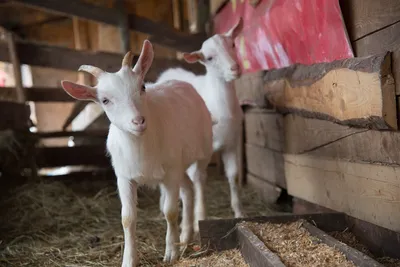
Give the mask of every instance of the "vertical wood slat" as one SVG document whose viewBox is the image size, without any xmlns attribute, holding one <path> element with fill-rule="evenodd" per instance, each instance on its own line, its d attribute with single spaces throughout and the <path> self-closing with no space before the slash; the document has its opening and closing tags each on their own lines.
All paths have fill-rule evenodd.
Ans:
<svg viewBox="0 0 400 267">
<path fill-rule="evenodd" d="M 15 35 L 11 32 L 6 32 L 6 35 L 11 62 L 13 66 L 13 70 L 15 81 L 15 86 L 16 90 L 17 100 L 20 103 L 25 103 L 26 99 L 26 92 L 24 87 L 23 86 L 20 61 L 18 56 L 18 52 L 16 46 Z"/>
</svg>

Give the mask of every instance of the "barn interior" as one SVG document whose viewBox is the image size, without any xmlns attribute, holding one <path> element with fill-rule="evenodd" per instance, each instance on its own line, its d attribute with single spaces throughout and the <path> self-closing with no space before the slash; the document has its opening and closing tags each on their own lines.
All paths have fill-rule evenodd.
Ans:
<svg viewBox="0 0 400 267">
<path fill-rule="evenodd" d="M 121 207 L 115 177 L 105 145 L 110 122 L 100 106 L 91 101 L 76 101 L 61 88 L 61 80 L 69 80 L 93 86 L 97 83 L 92 76 L 78 71 L 79 65 L 90 64 L 114 73 L 120 68 L 123 56 L 128 50 L 139 56 L 144 39 L 153 42 L 155 58 L 147 78 L 153 82 L 161 72 L 170 67 L 181 67 L 200 75 L 205 73 L 204 65 L 187 63 L 181 54 L 198 50 L 206 39 L 217 33 L 222 34 L 240 18 L 244 17 L 244 29 L 234 43 L 242 75 L 233 82 L 237 97 L 244 113 L 239 176 L 240 198 L 247 218 L 266 216 L 340 212 L 348 216 L 352 230 L 378 260 L 384 266 L 400 266 L 400 155 L 395 147 L 400 147 L 399 120 L 400 70 L 400 2 L 388 0 L 332 0 L 328 1 L 250 0 L 45 0 L 0 0 L 0 266 L 121 266 L 124 241 L 121 219 Z M 159 191 L 144 187 L 139 189 L 137 234 L 140 266 L 163 266 L 166 224 L 159 207 Z M 229 189 L 220 152 L 215 152 L 209 166 L 206 192 L 207 220 L 232 220 Z M 201 263 L 190 261 L 208 254 L 211 249 L 202 240 L 194 240 L 182 253 L 178 266 L 263 266 L 247 260 L 243 263 L 237 254 L 218 254 Z"/>
</svg>

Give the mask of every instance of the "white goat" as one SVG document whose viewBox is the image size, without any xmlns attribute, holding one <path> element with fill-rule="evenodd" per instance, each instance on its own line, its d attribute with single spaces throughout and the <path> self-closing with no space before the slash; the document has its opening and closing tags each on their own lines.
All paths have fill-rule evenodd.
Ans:
<svg viewBox="0 0 400 267">
<path fill-rule="evenodd" d="M 170 81 L 151 85 L 146 89 L 143 80 L 153 60 L 153 49 L 151 43 L 146 40 L 143 45 L 142 51 L 135 67 L 131 70 L 132 55 L 129 51 L 123 59 L 122 67 L 117 73 L 107 73 L 96 67 L 84 65 L 79 69 L 93 74 L 98 80 L 97 88 L 77 84 L 67 81 L 61 83 L 66 92 L 76 99 L 97 101 L 102 106 L 111 122 L 107 142 L 107 146 L 117 178 L 117 183 L 122 206 L 121 216 L 124 231 L 125 245 L 122 266 L 127 267 L 135 266 L 138 262 L 137 249 L 135 238 L 137 214 L 137 186 L 143 184 L 153 186 L 160 184 L 165 198 L 163 210 L 167 223 L 166 244 L 164 261 L 171 262 L 177 260 L 179 237 L 178 214 L 179 189 L 183 202 L 181 243 L 188 243 L 193 232 L 193 192 L 192 183 L 184 171 L 194 163 L 201 168 L 205 169 L 210 161 L 212 153 L 212 123 L 211 116 L 203 100 L 189 83 L 178 81 Z"/>
<path fill-rule="evenodd" d="M 205 66 L 207 71 L 206 75 L 198 76 L 190 72 L 180 68 L 174 68 L 166 70 L 158 77 L 157 82 L 161 82 L 169 80 L 179 80 L 191 83 L 204 100 L 213 117 L 218 123 L 213 126 L 213 151 L 221 151 L 225 172 L 229 182 L 231 197 L 231 206 L 234 212 L 235 217 L 243 217 L 244 215 L 242 211 L 237 184 L 239 149 L 242 128 L 243 113 L 239 103 L 233 86 L 232 81 L 240 76 L 240 70 L 234 48 L 234 40 L 242 29 L 243 25 L 242 18 L 225 34 L 216 34 L 205 41 L 202 45 L 201 50 L 190 53 L 184 53 L 183 55 L 186 61 L 190 63 L 199 62 Z M 203 201 L 201 195 L 198 200 L 196 192 L 202 192 L 205 176 L 200 172 L 202 177 L 199 179 L 199 171 L 193 166 L 187 171 L 195 186 L 196 203 L 195 220 L 195 232 L 198 228 L 197 221 L 205 219 L 205 210 Z M 163 195 L 160 200 L 160 206 L 162 206 L 163 200 Z"/>
</svg>

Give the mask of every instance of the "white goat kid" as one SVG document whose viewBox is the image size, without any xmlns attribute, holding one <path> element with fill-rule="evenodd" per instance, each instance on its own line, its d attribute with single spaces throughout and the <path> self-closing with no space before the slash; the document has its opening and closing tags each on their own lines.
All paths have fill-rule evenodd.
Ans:
<svg viewBox="0 0 400 267">
<path fill-rule="evenodd" d="M 191 181 L 184 171 L 192 164 L 197 162 L 199 166 L 207 166 L 211 158 L 212 152 L 212 123 L 211 116 L 203 100 L 190 84 L 180 81 L 171 81 L 150 85 L 146 89 L 143 80 L 153 60 L 153 49 L 151 43 L 146 40 L 137 63 L 132 71 L 131 67 L 133 56 L 129 51 L 123 59 L 122 67 L 117 73 L 107 73 L 96 67 L 85 65 L 81 66 L 79 70 L 87 71 L 97 77 L 99 83 L 95 88 L 66 81 L 61 82 L 66 92 L 76 99 L 96 101 L 102 106 L 111 122 L 107 142 L 107 146 L 117 178 L 117 183 L 122 206 L 121 214 L 125 243 L 122 266 L 127 267 L 135 266 L 138 262 L 136 236 L 137 208 L 137 186 L 143 184 L 154 186 L 160 183 L 165 199 L 163 210 L 167 223 L 166 244 L 164 261 L 171 262 L 176 260 L 179 252 L 178 247 L 179 239 L 178 212 L 179 190 L 183 201 L 181 242 L 188 242 L 193 232 L 193 190 Z"/>
<path fill-rule="evenodd" d="M 244 215 L 242 211 L 237 184 L 239 149 L 242 128 L 243 113 L 237 98 L 232 82 L 240 76 L 240 70 L 234 48 L 234 40 L 242 29 L 243 25 L 241 17 L 238 22 L 225 34 L 216 34 L 205 41 L 202 45 L 201 50 L 190 53 L 184 53 L 183 55 L 186 61 L 190 63 L 199 62 L 205 66 L 207 71 L 206 75 L 198 76 L 190 72 L 180 68 L 174 68 L 164 71 L 159 77 L 157 82 L 161 82 L 169 80 L 181 80 L 191 83 L 204 100 L 213 117 L 218 123 L 213 126 L 213 151 L 221 151 L 225 172 L 229 182 L 231 197 L 231 206 L 234 212 L 235 217 L 243 217 Z M 196 192 L 202 192 L 205 177 L 203 173 L 197 170 L 196 166 L 191 166 L 188 173 L 195 186 L 196 203 L 195 204 L 195 231 L 199 230 L 197 224 L 198 220 L 203 220 L 205 216 L 205 210 L 203 201 L 201 195 L 198 199 Z M 161 206 L 164 200 L 161 198 L 160 202 Z"/>
</svg>

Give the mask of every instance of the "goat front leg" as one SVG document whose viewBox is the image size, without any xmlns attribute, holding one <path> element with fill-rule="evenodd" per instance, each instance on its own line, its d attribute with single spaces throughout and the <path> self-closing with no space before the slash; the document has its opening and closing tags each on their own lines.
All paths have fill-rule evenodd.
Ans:
<svg viewBox="0 0 400 267">
<path fill-rule="evenodd" d="M 135 267 L 139 262 L 137 251 L 136 234 L 137 212 L 137 190 L 138 184 L 134 181 L 132 181 L 125 178 L 117 178 L 117 182 L 119 194 L 122 206 L 121 213 L 121 218 L 124 234 L 124 250 L 123 254 L 122 267 Z"/>
<path fill-rule="evenodd" d="M 229 149 L 229 148 L 222 151 L 222 158 L 224 165 L 225 170 L 225 174 L 228 179 L 229 184 L 230 188 L 231 206 L 234 213 L 235 218 L 239 218 L 244 217 L 244 213 L 243 213 L 239 196 L 238 179 L 238 150 L 235 148 Z"/>
<path fill-rule="evenodd" d="M 164 262 L 172 263 L 176 261 L 178 257 L 179 253 L 178 247 L 179 237 L 178 213 L 179 211 L 178 205 L 179 199 L 179 184 L 171 181 L 167 181 L 161 185 L 163 192 L 165 195 L 163 211 L 167 222 L 166 245 L 165 251 Z M 178 177 L 173 177 L 174 180 Z"/>
</svg>

